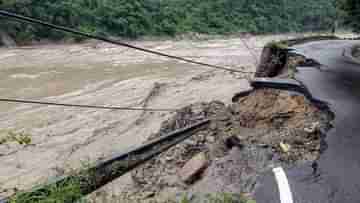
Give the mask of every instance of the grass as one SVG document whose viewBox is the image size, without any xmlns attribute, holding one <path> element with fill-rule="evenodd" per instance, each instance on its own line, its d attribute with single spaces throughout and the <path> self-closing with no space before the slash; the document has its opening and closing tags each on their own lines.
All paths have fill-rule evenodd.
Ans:
<svg viewBox="0 0 360 203">
<path fill-rule="evenodd" d="M 32 135 L 21 132 L 19 133 L 9 130 L 3 130 L 1 131 L 0 132 L 0 145 L 3 144 L 9 143 L 10 142 L 14 142 L 21 145 L 27 145 L 31 144 L 32 141 L 31 136 Z"/>
<path fill-rule="evenodd" d="M 72 202 L 83 203 L 93 203 L 97 202 L 106 203 L 138 203 L 143 201 L 137 201 L 113 199 L 110 200 L 105 197 L 101 201 L 92 199 L 86 199 L 82 197 L 81 190 L 81 183 L 76 179 L 72 179 L 72 181 L 68 181 L 64 184 L 57 185 L 53 185 L 48 187 L 43 186 L 41 190 L 36 190 L 36 192 L 24 193 L 20 193 L 16 195 L 10 199 L 9 203 L 68 203 Z M 212 194 L 204 196 L 201 200 L 189 199 L 185 197 L 178 201 L 174 200 L 158 201 L 145 201 L 151 203 L 256 203 L 256 201 L 252 200 L 245 196 L 225 193 L 220 194 Z M 106 193 L 101 195 L 107 196 Z"/>
<path fill-rule="evenodd" d="M 97 202 L 106 203 L 125 203 L 142 202 L 144 201 L 121 200 L 113 197 L 108 200 L 109 194 L 106 192 L 100 196 L 101 201 L 95 199 L 84 197 L 84 188 L 92 185 L 92 181 L 96 181 L 97 177 L 89 169 L 91 165 L 89 161 L 83 161 L 81 169 L 72 172 L 67 178 L 53 181 L 51 181 L 47 184 L 38 186 L 29 191 L 22 192 L 20 191 L 10 198 L 9 203 L 70 203 L 74 202 L 79 203 L 93 203 Z M 220 194 L 213 194 L 204 196 L 200 196 L 199 200 L 195 199 L 196 200 L 184 198 L 180 200 L 154 201 L 145 201 L 149 203 L 257 203 L 243 195 L 237 195 L 222 193 Z M 120 170 L 122 166 L 115 169 Z"/>
<path fill-rule="evenodd" d="M 84 196 L 82 190 L 84 183 L 87 184 L 87 180 L 90 180 L 90 175 L 87 170 L 91 166 L 89 161 L 81 161 L 81 167 L 79 170 L 71 169 L 66 179 L 62 179 L 63 176 L 57 179 L 48 181 L 46 184 L 36 186 L 32 190 L 28 191 L 19 191 L 18 193 L 11 197 L 9 203 L 70 203 L 74 202 L 81 203 L 88 203 L 88 201 L 83 198 Z"/>
<path fill-rule="evenodd" d="M 47 186 L 40 186 L 36 188 L 35 187 L 34 192 L 29 192 L 19 193 L 14 196 L 10 199 L 9 203 L 57 203 L 74 202 L 82 197 L 81 192 L 80 181 L 74 178 L 69 181 L 67 181 L 63 184 L 54 184 Z M 38 189 L 41 187 L 41 190 Z"/>
<path fill-rule="evenodd" d="M 81 169 L 72 171 L 68 177 L 64 179 L 49 181 L 49 183 L 35 187 L 30 191 L 19 191 L 9 199 L 9 203 L 70 203 L 74 202 L 79 203 L 93 203 L 97 202 L 106 203 L 125 203 L 142 202 L 144 201 L 121 200 L 113 197 L 109 199 L 106 197 L 110 197 L 107 192 L 106 192 L 100 196 L 100 201 L 95 199 L 84 197 L 84 188 L 91 186 L 93 180 L 94 182 L 97 178 L 95 173 L 94 175 L 90 169 L 91 167 L 90 161 L 83 161 L 81 164 Z M 256 203 L 255 201 L 251 200 L 243 195 L 237 195 L 222 193 L 220 194 L 213 194 L 199 197 L 198 199 L 189 199 L 185 197 L 180 200 L 155 201 L 145 201 L 149 203 Z M 17 137 L 28 137 L 23 134 L 18 134 L 10 133 L 11 140 L 15 140 L 19 142 L 26 143 L 30 142 L 26 139 L 24 140 Z M 124 166 L 120 165 L 116 170 L 119 170 Z"/>
<path fill-rule="evenodd" d="M 265 48 L 266 47 L 277 49 L 282 50 L 288 49 L 288 45 L 284 42 L 283 42 L 271 41 L 273 42 L 268 42 L 270 43 L 266 44 Z"/>
</svg>

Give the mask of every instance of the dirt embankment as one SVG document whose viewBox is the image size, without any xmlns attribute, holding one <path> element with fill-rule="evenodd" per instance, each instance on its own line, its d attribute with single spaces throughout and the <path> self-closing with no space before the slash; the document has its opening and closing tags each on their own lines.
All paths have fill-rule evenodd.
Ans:
<svg viewBox="0 0 360 203">
<path fill-rule="evenodd" d="M 86 45 L 26 47 L 17 49 L 1 49 L 2 87 L 0 91 L 3 96 L 14 97 L 45 99 L 67 103 L 140 106 L 146 104 L 153 108 L 180 108 L 195 102 L 219 99 L 226 103 L 231 100 L 231 96 L 236 92 L 248 89 L 247 80 L 239 80 L 236 76 L 219 71 L 207 72 L 200 68 L 104 44 Z M 183 109 L 173 118 L 164 124 L 160 132 L 165 133 L 198 119 L 210 117 L 214 119 L 211 128 L 200 133 L 172 150 L 174 156 L 167 161 L 166 154 L 153 161 L 155 170 L 145 168 L 148 164 L 138 170 L 144 170 L 144 177 L 154 177 L 152 181 L 141 181 L 141 175 L 137 179 L 138 185 L 129 187 L 120 196 L 131 196 L 141 200 L 146 196 L 162 197 L 161 193 L 166 193 L 186 191 L 202 188 L 201 184 L 209 180 L 209 185 L 218 185 L 217 190 L 232 191 L 227 185 L 231 185 L 234 190 L 251 191 L 255 176 L 277 162 L 290 163 L 296 160 L 306 160 L 306 155 L 312 160 L 319 152 L 297 152 L 297 145 L 283 138 L 268 140 L 268 133 L 286 134 L 286 129 L 294 129 L 286 124 L 297 112 L 281 115 L 269 110 L 279 103 L 261 103 L 264 97 L 279 98 L 269 93 L 256 91 L 230 106 L 215 102 L 192 105 Z M 8 190 L 14 188 L 24 189 L 58 173 L 58 169 L 77 166 L 80 160 L 96 160 L 107 156 L 115 151 L 121 151 L 130 145 L 142 143 L 150 133 L 158 131 L 160 123 L 173 115 L 160 113 L 147 114 L 145 120 L 141 111 L 125 113 L 96 111 L 30 106 L 9 106 L 3 103 L 0 108 L 4 110 L 1 119 L 1 128 L 27 132 L 31 135 L 32 142 L 30 146 L 13 150 L 3 145 L 11 154 L 1 156 L 1 186 Z M 137 45 L 209 63 L 237 67 L 241 64 L 248 71 L 253 71 L 254 58 L 250 54 L 241 39 L 229 39 L 194 42 L 190 41 L 136 42 Z M 176 186 L 164 186 L 159 177 L 169 173 L 176 177 L 181 169 L 200 152 L 205 153 L 206 167 L 200 167 L 203 178 L 190 184 L 184 184 L 176 178 L 168 180 L 175 182 Z M 250 37 L 248 43 L 255 52 L 260 51 L 266 42 L 289 38 L 285 36 Z M 305 113 L 304 119 L 309 132 L 319 127 Z M 316 150 L 319 143 L 316 133 L 308 138 Z M 161 86 L 154 98 L 152 88 L 155 83 L 166 84 Z M 231 174 L 236 175 L 239 168 L 245 168 L 241 178 L 231 178 Z M 161 159 L 171 171 L 162 170 Z M 213 175 L 219 177 L 217 184 L 211 183 Z M 265 105 L 268 111 L 262 112 L 261 104 Z M 150 103 L 145 96 L 152 96 Z M 161 182 L 149 187 L 156 180 Z M 266 157 L 277 157 L 270 161 Z M 233 180 L 237 180 L 232 184 L 225 184 Z M 273 120 L 265 120 L 273 115 Z M 227 178 L 223 175 L 215 174 L 230 174 Z M 232 135 L 238 138 L 228 139 Z M 280 153 L 284 148 L 287 153 Z M 203 154 L 198 160 L 203 161 Z M 244 187 L 236 186 L 244 183 Z M 138 175 L 133 175 L 135 181 Z M 295 135 L 292 131 L 287 134 Z M 141 191 L 148 192 L 141 195 Z M 115 183 L 118 189 L 120 184 Z"/>
<path fill-rule="evenodd" d="M 304 96 L 292 93 L 270 89 L 258 89 L 227 106 L 221 102 L 199 103 L 184 108 L 169 120 L 163 123 L 160 132 L 151 136 L 151 139 L 209 117 L 212 121 L 209 128 L 198 133 L 189 139 L 142 166 L 131 173 L 134 184 L 127 187 L 119 198 L 129 200 L 153 200 L 162 201 L 168 198 L 181 197 L 186 194 L 196 198 L 197 194 L 219 193 L 223 192 L 250 195 L 256 186 L 256 180 L 257 176 L 279 164 L 286 165 L 299 162 L 316 160 L 321 152 L 323 145 L 321 131 L 329 128 L 330 114 L 319 109 L 308 101 Z"/>
</svg>

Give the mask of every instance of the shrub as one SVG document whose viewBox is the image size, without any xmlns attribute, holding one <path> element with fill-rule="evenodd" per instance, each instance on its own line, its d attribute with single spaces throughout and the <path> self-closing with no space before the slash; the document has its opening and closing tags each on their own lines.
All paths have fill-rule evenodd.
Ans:
<svg viewBox="0 0 360 203">
<path fill-rule="evenodd" d="M 209 34 L 226 34 L 242 32 L 263 33 L 296 32 L 318 30 L 326 30 L 331 28 L 336 9 L 332 1 L 324 0 L 236 0 L 165 0 L 120 0 L 116 1 L 106 0 L 41 0 L 0 0 L 0 8 L 44 20 L 48 22 L 71 27 L 92 33 L 101 33 L 117 37 L 136 38 L 143 36 L 172 36 L 189 32 L 193 32 Z M 31 40 L 37 40 L 45 38 L 57 40 L 69 37 L 69 35 L 40 26 L 8 21 L 1 19 L 1 28 L 19 42 L 25 42 Z"/>
</svg>

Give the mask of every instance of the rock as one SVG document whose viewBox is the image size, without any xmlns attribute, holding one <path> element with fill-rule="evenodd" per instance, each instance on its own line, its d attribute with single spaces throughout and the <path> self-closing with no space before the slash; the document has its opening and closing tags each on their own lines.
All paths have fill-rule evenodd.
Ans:
<svg viewBox="0 0 360 203">
<path fill-rule="evenodd" d="M 193 158 L 187 162 L 179 172 L 179 174 L 178 174 L 181 180 L 186 183 L 189 184 L 193 183 L 198 175 L 200 175 L 206 168 L 208 164 L 206 157 L 204 153 L 200 153 L 196 155 Z"/>
<path fill-rule="evenodd" d="M 211 122 L 210 126 L 209 127 L 210 130 L 213 131 L 217 130 L 218 127 L 217 126 L 216 122 Z"/>
<path fill-rule="evenodd" d="M 262 148 L 268 148 L 269 146 L 269 144 L 260 143 L 256 146 L 258 146 Z"/>
<path fill-rule="evenodd" d="M 145 199 L 150 198 L 155 196 L 155 192 L 153 191 L 143 191 L 141 195 L 142 199 Z"/>
<path fill-rule="evenodd" d="M 243 148 L 243 144 L 242 144 L 240 139 L 236 136 L 230 136 L 232 137 L 228 137 L 225 141 L 225 143 L 226 147 L 230 149 L 234 147 L 239 147 L 240 149 Z"/>
<path fill-rule="evenodd" d="M 173 200 L 177 198 L 178 194 L 179 196 L 183 196 L 182 193 L 183 191 L 179 188 L 173 187 L 168 187 L 170 188 L 165 188 L 161 191 L 159 193 L 156 198 L 156 201 L 153 202 L 173 202 Z M 176 202 L 178 202 L 177 200 Z"/>
<path fill-rule="evenodd" d="M 224 114 L 219 116 L 218 119 L 220 121 L 229 121 L 230 120 L 230 116 L 225 114 L 224 112 Z"/>
<path fill-rule="evenodd" d="M 280 147 L 282 151 L 282 152 L 287 153 L 290 151 L 291 146 L 282 142 L 280 143 Z"/>
<path fill-rule="evenodd" d="M 274 44 L 275 43 L 268 43 L 263 49 L 260 59 L 260 63 L 257 68 L 256 70 L 255 77 L 272 77 L 276 76 L 285 65 L 286 64 L 286 60 L 287 52 Z M 276 59 L 278 60 L 273 60 Z"/>
<path fill-rule="evenodd" d="M 310 134 L 317 132 L 319 129 L 320 131 L 320 123 L 318 122 L 313 122 L 311 126 L 304 129 L 304 131 Z"/>
<path fill-rule="evenodd" d="M 183 142 L 185 144 L 183 145 L 194 146 L 197 144 L 196 141 L 189 139 Z"/>
<path fill-rule="evenodd" d="M 173 159 L 173 157 L 168 156 L 164 159 L 167 161 L 172 161 Z"/>
<path fill-rule="evenodd" d="M 164 182 L 165 181 L 167 185 L 173 187 L 171 186 L 175 186 L 179 183 L 179 179 L 178 176 L 174 175 L 168 175 L 164 178 Z"/>
<path fill-rule="evenodd" d="M 215 137 L 213 136 L 207 136 L 206 141 L 209 143 L 214 143 L 215 141 Z"/>
<path fill-rule="evenodd" d="M 206 140 L 206 136 L 202 134 L 198 135 L 199 139 L 198 140 L 198 144 L 201 143 L 205 142 Z"/>
</svg>

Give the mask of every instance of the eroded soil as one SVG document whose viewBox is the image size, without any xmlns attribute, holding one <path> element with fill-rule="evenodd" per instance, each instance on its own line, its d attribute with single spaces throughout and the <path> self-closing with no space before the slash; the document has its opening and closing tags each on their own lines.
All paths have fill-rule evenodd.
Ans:
<svg viewBox="0 0 360 203">
<path fill-rule="evenodd" d="M 174 199 L 178 198 L 185 194 L 210 194 L 226 192 L 230 193 L 251 195 L 255 187 L 258 175 L 270 170 L 277 165 L 288 165 L 308 161 L 314 161 L 319 157 L 322 148 L 324 135 L 320 132 L 329 128 L 332 117 L 330 113 L 319 109 L 308 101 L 304 96 L 283 91 L 268 89 L 258 89 L 233 104 L 227 105 L 219 101 L 215 101 L 208 103 L 201 103 L 185 107 L 169 120 L 163 123 L 159 133 L 153 135 L 148 139 L 152 139 L 166 133 L 206 118 L 211 118 L 212 122 L 209 128 L 198 133 L 189 139 L 130 173 L 134 184 L 129 184 L 120 194 L 118 199 L 144 201 L 150 201 L 155 200 L 161 202 L 167 198 Z M 200 153 L 204 153 L 208 162 L 207 167 L 194 181 L 184 182 L 181 178 L 181 171 L 185 164 Z"/>
<path fill-rule="evenodd" d="M 219 98 L 226 103 L 230 102 L 232 95 L 236 92 L 249 89 L 249 85 L 244 76 L 187 64 L 102 43 L 89 42 L 85 44 L 69 45 L 49 45 L 8 49 L 0 49 L 0 97 L 31 99 L 67 103 L 131 107 L 165 108 L 176 109 L 201 101 L 209 102 Z M 27 189 L 72 169 L 81 167 L 84 163 L 93 162 L 143 142 L 153 133 L 158 132 L 161 122 L 172 116 L 173 112 L 161 112 L 121 111 L 82 109 L 0 103 L 0 122 L 1 136 L 7 140 L 0 145 L 0 197 L 7 196 L 17 190 Z M 224 65 L 253 72 L 255 60 L 245 47 L 241 40 L 234 38 L 205 41 L 155 41 L 131 42 L 137 45 L 176 55 L 214 64 Z M 31 137 L 31 143 L 22 145 L 12 139 L 8 139 L 8 134 L 22 134 Z M 248 43 L 256 52 L 261 49 L 261 44 L 253 38 Z"/>
<path fill-rule="evenodd" d="M 321 121 L 316 116 L 319 112 L 309 107 L 305 109 L 292 98 L 290 107 L 278 100 L 263 104 L 267 109 L 255 115 L 248 109 L 260 110 L 251 106 L 250 97 L 243 102 L 244 108 L 237 106 L 229 106 L 233 95 L 250 89 L 246 76 L 208 69 L 102 43 L 89 42 L 84 44 L 70 45 L 50 45 L 26 47 L 11 49 L 0 49 L 0 97 L 33 99 L 69 103 L 96 105 L 140 107 L 185 109 L 176 114 L 172 112 L 137 112 L 66 108 L 31 105 L 0 104 L 0 120 L 1 136 L 8 137 L 9 134 L 24 134 L 31 137 L 31 143 L 21 144 L 11 139 L 0 144 L 0 198 L 9 195 L 18 190 L 28 189 L 37 184 L 42 183 L 75 168 L 79 168 L 85 163 L 94 162 L 115 153 L 140 144 L 158 132 L 168 131 L 183 126 L 195 119 L 194 115 L 207 113 L 206 117 L 211 116 L 218 118 L 214 123 L 211 130 L 203 132 L 201 136 L 194 136 L 195 143 L 186 143 L 173 150 L 177 151 L 186 145 L 192 150 L 186 150 L 182 162 L 174 168 L 174 164 L 168 164 L 172 170 L 163 172 L 169 174 L 199 151 L 206 151 L 209 157 L 214 156 L 222 158 L 230 151 L 221 143 L 232 135 L 238 136 L 243 146 L 253 142 L 271 154 L 278 154 L 283 161 L 311 160 L 317 156 L 319 147 L 318 134 L 308 135 L 302 145 L 286 139 L 287 135 L 297 135 L 288 129 L 304 118 L 303 124 L 299 124 L 298 129 L 307 128 L 317 128 L 316 122 Z M 259 55 L 265 43 L 275 40 L 281 40 L 297 36 L 280 36 L 246 37 L 247 46 L 251 47 L 251 54 L 240 38 L 219 39 L 196 41 L 185 40 L 179 41 L 140 41 L 131 43 L 156 50 L 209 63 L 228 66 L 247 71 L 255 71 L 256 61 L 254 57 Z M 143 187 L 128 190 L 128 186 L 133 184 L 132 176 L 126 175 L 103 189 L 113 195 L 137 192 L 143 190 L 148 191 Z M 285 155 L 279 153 L 279 141 L 291 146 L 292 151 Z M 275 98 L 288 97 L 278 93 L 264 92 L 254 98 L 265 96 Z M 270 109 L 275 103 L 283 106 L 284 115 L 279 115 Z M 209 143 L 220 143 L 218 147 L 210 150 Z M 267 139 L 269 133 L 276 134 L 274 139 Z M 274 120 L 265 120 L 265 116 L 272 116 Z M 302 152 L 298 146 L 308 146 Z M 200 105 L 187 106 L 200 102 L 206 102 Z M 174 120 L 180 120 L 177 124 L 171 127 Z M 179 151 L 173 155 L 183 157 Z M 256 155 L 257 149 L 249 148 Z M 306 100 L 297 99 L 300 104 Z M 160 124 L 172 118 L 167 124 Z M 269 127 L 270 123 L 278 128 Z M 139 177 L 140 183 L 142 175 L 140 171 Z M 255 123 L 249 120 L 258 119 Z M 159 162 L 161 157 L 153 162 Z"/>
</svg>

